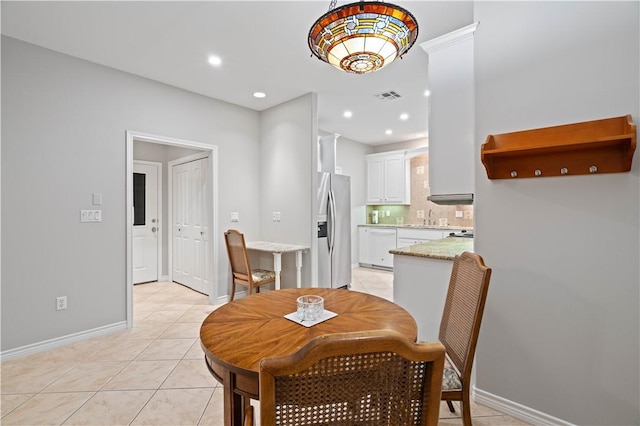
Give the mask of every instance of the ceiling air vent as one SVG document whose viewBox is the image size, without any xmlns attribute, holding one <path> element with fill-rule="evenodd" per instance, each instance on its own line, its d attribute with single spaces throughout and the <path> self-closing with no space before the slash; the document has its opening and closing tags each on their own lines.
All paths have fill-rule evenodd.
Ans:
<svg viewBox="0 0 640 426">
<path fill-rule="evenodd" d="M 389 101 L 397 99 L 401 97 L 397 92 L 393 91 L 389 91 L 374 95 L 379 99 L 385 101 Z"/>
</svg>

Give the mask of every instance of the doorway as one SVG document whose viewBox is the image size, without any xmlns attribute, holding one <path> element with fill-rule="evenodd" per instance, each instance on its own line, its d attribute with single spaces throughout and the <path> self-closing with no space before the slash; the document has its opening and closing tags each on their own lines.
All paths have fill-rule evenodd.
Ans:
<svg viewBox="0 0 640 426">
<path fill-rule="evenodd" d="M 133 322 L 134 251 L 133 249 L 135 212 L 133 202 L 134 194 L 134 142 L 142 142 L 167 146 L 174 150 L 192 151 L 194 150 L 202 152 L 208 169 L 208 173 L 205 179 L 207 184 L 205 195 L 202 200 L 209 213 L 204 225 L 211 231 L 208 240 L 209 247 L 202 261 L 204 267 L 208 268 L 211 277 L 204 285 L 207 290 L 202 292 L 208 294 L 210 303 L 217 304 L 218 294 L 217 272 L 218 268 L 218 235 L 217 214 L 218 150 L 216 146 L 208 145 L 201 143 L 135 132 L 127 130 L 126 135 L 126 251 L 126 282 L 127 326 L 132 328 Z M 160 276 L 156 279 L 171 279 L 171 251 L 168 256 L 168 274 L 162 276 L 162 271 L 157 272 Z M 171 244 L 171 233 L 167 231 L 168 241 L 169 251 Z M 170 179 L 170 172 L 165 179 Z"/>
<path fill-rule="evenodd" d="M 133 168 L 133 239 L 132 243 L 133 257 L 133 284 L 156 281 L 161 274 L 162 262 L 161 251 L 162 233 L 159 225 L 162 221 L 161 213 L 162 197 L 162 163 L 135 160 Z"/>
</svg>

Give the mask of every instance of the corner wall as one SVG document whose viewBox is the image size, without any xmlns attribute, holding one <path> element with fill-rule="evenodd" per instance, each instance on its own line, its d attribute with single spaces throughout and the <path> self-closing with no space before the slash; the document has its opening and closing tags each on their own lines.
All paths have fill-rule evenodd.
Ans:
<svg viewBox="0 0 640 426">
<path fill-rule="evenodd" d="M 572 424 L 621 425 L 640 424 L 639 362 L 640 158 L 636 149 L 631 173 L 504 180 L 488 180 L 478 155 L 487 135 L 631 114 L 635 123 L 640 125 L 639 42 L 639 2 L 475 2 L 475 20 L 480 22 L 475 38 L 476 102 L 476 159 L 475 248 L 493 271 L 477 353 L 477 389 Z"/>
</svg>

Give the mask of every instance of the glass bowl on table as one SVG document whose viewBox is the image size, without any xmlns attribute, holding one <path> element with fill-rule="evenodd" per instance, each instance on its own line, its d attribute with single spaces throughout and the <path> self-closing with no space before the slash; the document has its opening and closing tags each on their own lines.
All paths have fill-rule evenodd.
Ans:
<svg viewBox="0 0 640 426">
<path fill-rule="evenodd" d="M 297 313 L 299 321 L 315 321 L 321 318 L 324 311 L 324 301 L 323 297 L 316 295 L 304 295 L 297 298 Z"/>
</svg>

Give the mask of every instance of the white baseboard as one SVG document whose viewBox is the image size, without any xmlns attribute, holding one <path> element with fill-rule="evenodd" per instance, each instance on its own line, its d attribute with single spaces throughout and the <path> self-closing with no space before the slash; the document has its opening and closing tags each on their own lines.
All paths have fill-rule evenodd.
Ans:
<svg viewBox="0 0 640 426">
<path fill-rule="evenodd" d="M 95 337 L 126 329 L 127 325 L 126 321 L 116 323 L 68 335 L 35 343 L 20 347 L 0 352 L 0 361 L 6 361 L 30 355 L 82 341 Z"/>
<path fill-rule="evenodd" d="M 221 296 L 217 296 L 217 304 L 221 304 L 228 303 L 229 301 L 229 295 L 225 295 Z M 248 291 L 244 290 L 242 291 L 236 292 L 235 299 L 242 298 L 247 296 L 247 292 Z"/>
<path fill-rule="evenodd" d="M 478 403 L 497 410 L 516 418 L 535 425 L 554 426 L 574 426 L 573 424 L 546 414 L 536 410 L 506 399 L 482 390 L 474 388 L 474 400 Z"/>
</svg>

